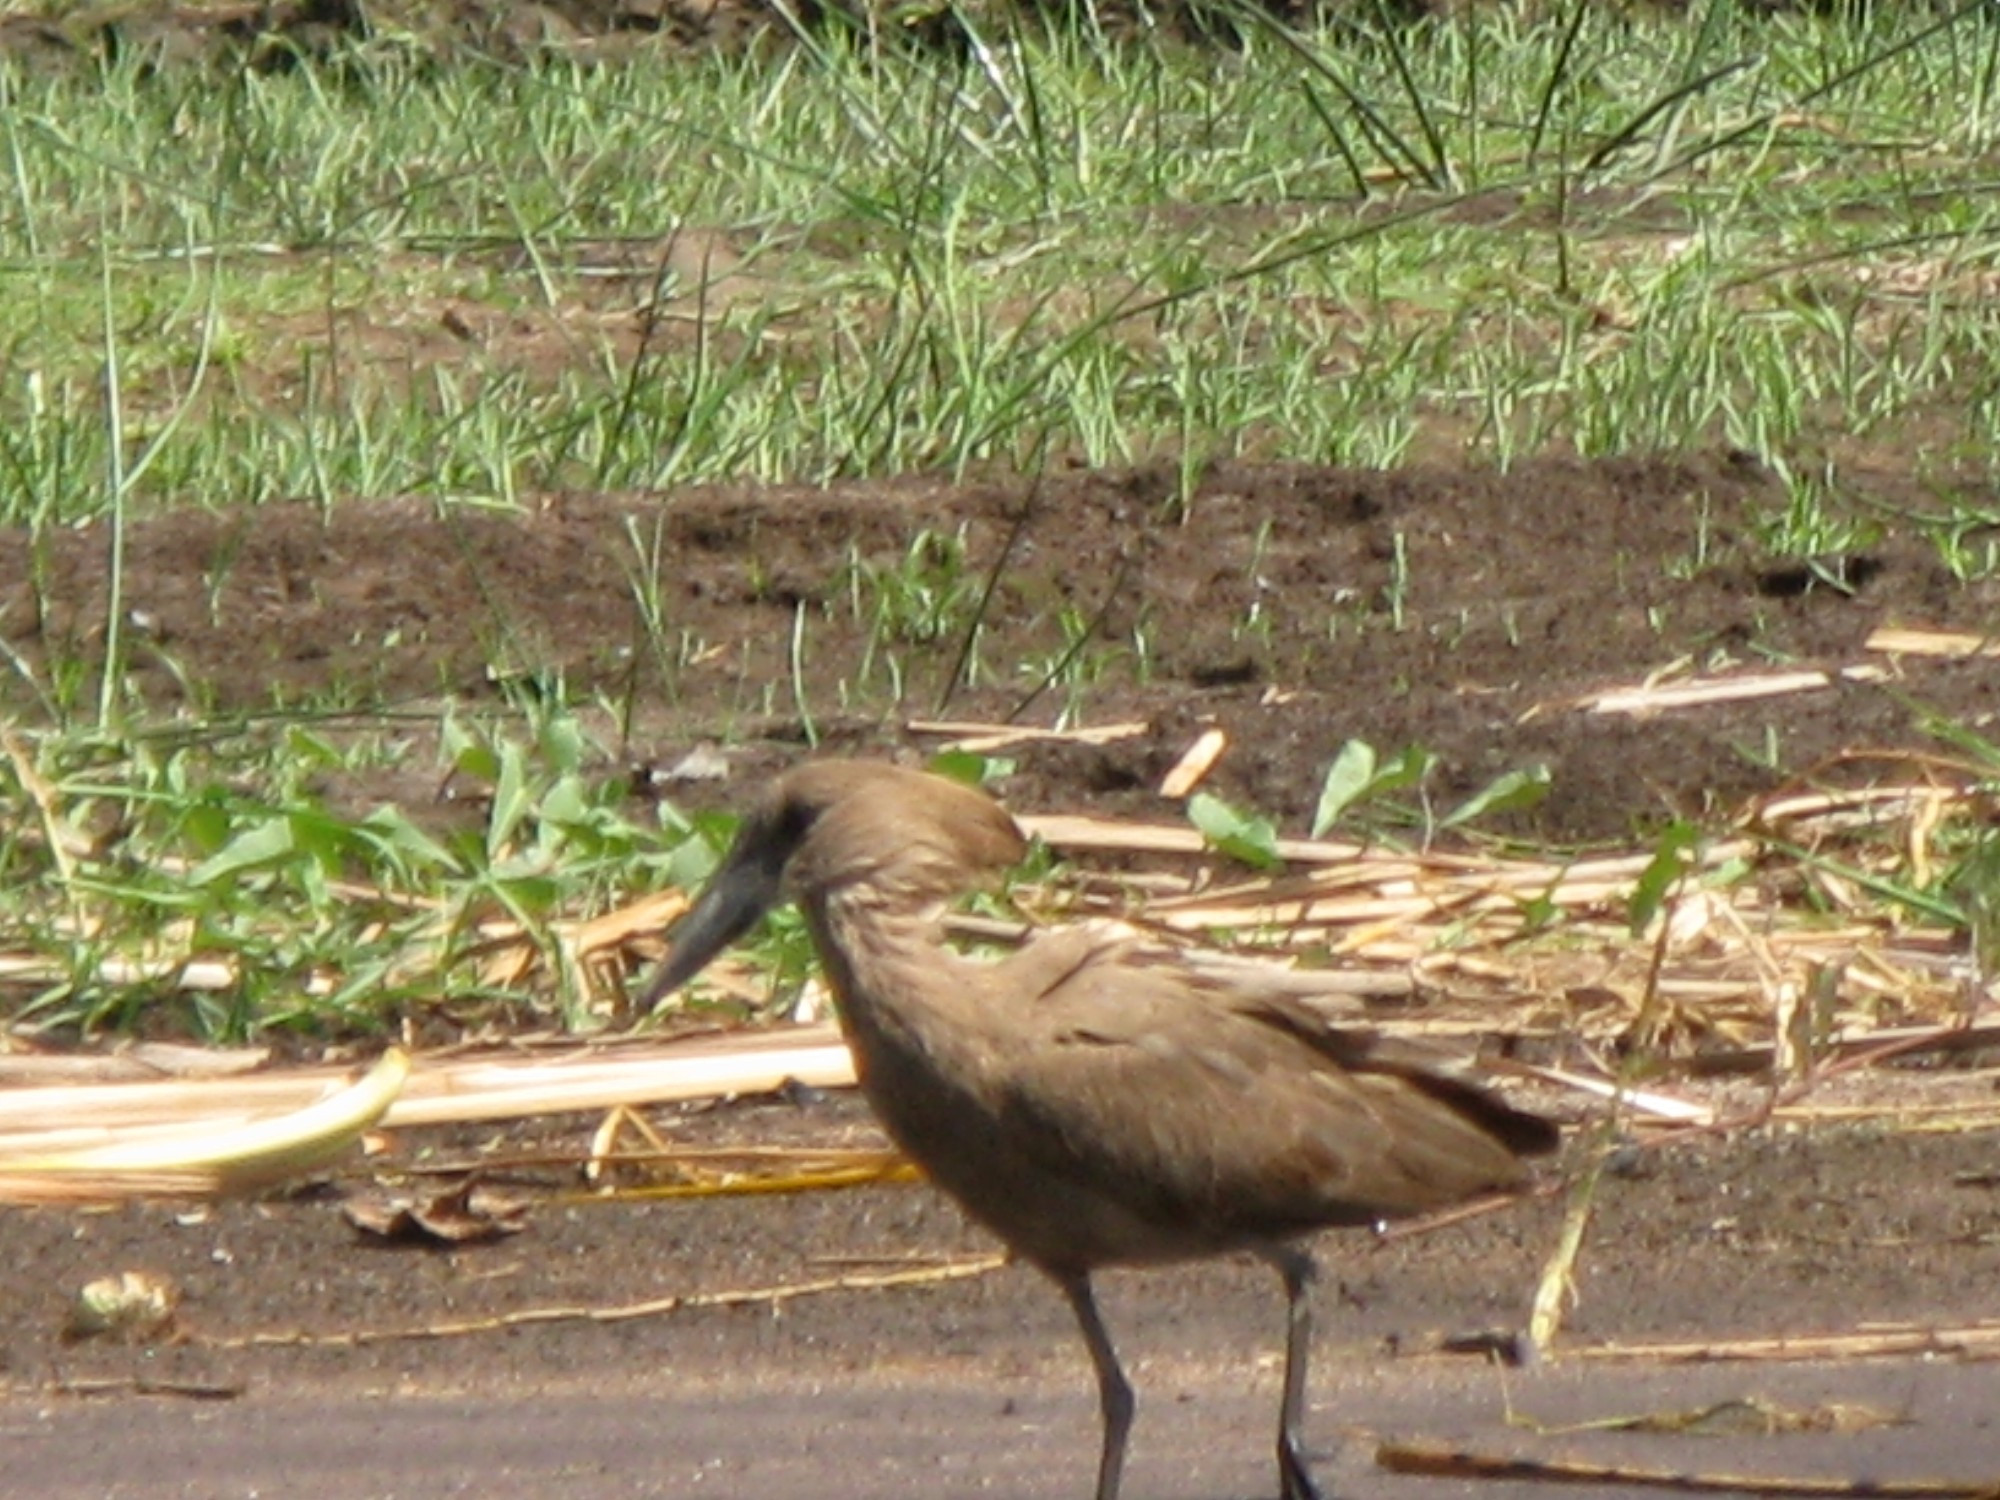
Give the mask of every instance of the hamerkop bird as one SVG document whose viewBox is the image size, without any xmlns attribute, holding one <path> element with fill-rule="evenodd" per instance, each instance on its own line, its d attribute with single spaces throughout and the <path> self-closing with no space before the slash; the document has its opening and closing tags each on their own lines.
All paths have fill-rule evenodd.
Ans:
<svg viewBox="0 0 2000 1500">
<path fill-rule="evenodd" d="M 1135 1402 L 1093 1298 L 1093 1271 L 1249 1251 L 1280 1272 L 1290 1306 L 1278 1455 L 1284 1500 L 1315 1500 L 1300 1438 L 1315 1263 L 1299 1241 L 1321 1227 L 1372 1225 L 1520 1183 L 1523 1157 L 1552 1150 L 1557 1130 L 1466 1083 L 1430 1070 L 1382 1038 L 1333 1028 L 1308 1006 L 1183 967 L 1168 954 L 1089 926 L 1052 931 L 996 963 L 963 958 L 944 943 L 941 921 L 947 901 L 1021 860 L 1027 843 L 1011 817 L 987 795 L 946 779 L 877 763 L 819 761 L 787 773 L 749 817 L 706 891 L 678 925 L 651 1000 L 681 986 L 787 893 L 801 904 L 831 985 L 864 1091 L 895 1142 L 942 1188 L 1064 1291 L 1095 1365 L 1104 1427 L 1096 1500 L 1116 1500 Z"/>
</svg>

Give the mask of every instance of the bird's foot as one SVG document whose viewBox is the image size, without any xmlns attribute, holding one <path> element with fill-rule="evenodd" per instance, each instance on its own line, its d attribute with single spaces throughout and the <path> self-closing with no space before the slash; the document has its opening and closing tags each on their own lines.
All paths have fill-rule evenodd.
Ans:
<svg viewBox="0 0 2000 1500">
<path fill-rule="evenodd" d="M 1281 1500 L 1330 1500 L 1322 1492 L 1313 1478 L 1300 1446 L 1295 1440 L 1288 1436 L 1279 1444 L 1278 1455 L 1281 1484 Z"/>
</svg>

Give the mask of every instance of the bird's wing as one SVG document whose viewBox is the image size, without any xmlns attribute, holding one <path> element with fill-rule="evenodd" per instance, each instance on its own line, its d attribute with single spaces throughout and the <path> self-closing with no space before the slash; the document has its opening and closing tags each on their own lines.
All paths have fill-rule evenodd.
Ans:
<svg viewBox="0 0 2000 1500">
<path fill-rule="evenodd" d="M 1250 1239 L 1418 1212 L 1519 1181 L 1522 1174 L 1505 1122 L 1528 1120 L 1470 1085 L 1416 1067 L 1364 1036 L 1331 1028 L 1306 1007 L 1195 975 L 1166 956 L 1090 935 L 1053 934 L 1005 965 L 1006 1026 L 1020 1039 L 997 1099 L 1008 1138 L 1042 1167 L 1151 1219 L 1176 1217 Z"/>
</svg>

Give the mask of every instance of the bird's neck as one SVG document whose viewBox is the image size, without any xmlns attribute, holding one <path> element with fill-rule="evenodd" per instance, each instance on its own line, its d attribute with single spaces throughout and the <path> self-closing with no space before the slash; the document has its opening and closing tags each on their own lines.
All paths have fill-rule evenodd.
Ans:
<svg viewBox="0 0 2000 1500">
<path fill-rule="evenodd" d="M 933 1051 L 949 1038 L 983 1031 L 986 1018 L 977 994 L 986 966 L 961 957 L 944 940 L 942 903 L 917 904 L 884 900 L 878 890 L 859 884 L 806 900 L 805 913 L 850 1041 L 864 1070 L 883 1052 Z"/>
</svg>

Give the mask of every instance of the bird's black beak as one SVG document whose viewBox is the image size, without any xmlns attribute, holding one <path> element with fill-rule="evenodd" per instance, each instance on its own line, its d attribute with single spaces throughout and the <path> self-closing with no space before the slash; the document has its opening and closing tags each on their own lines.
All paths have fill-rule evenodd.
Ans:
<svg viewBox="0 0 2000 1500">
<path fill-rule="evenodd" d="M 669 931 L 670 952 L 645 993 L 644 1006 L 649 1010 L 700 972 L 716 956 L 751 929 L 781 897 L 784 860 L 789 851 L 774 841 L 760 838 L 748 826 L 694 905 Z"/>
</svg>

